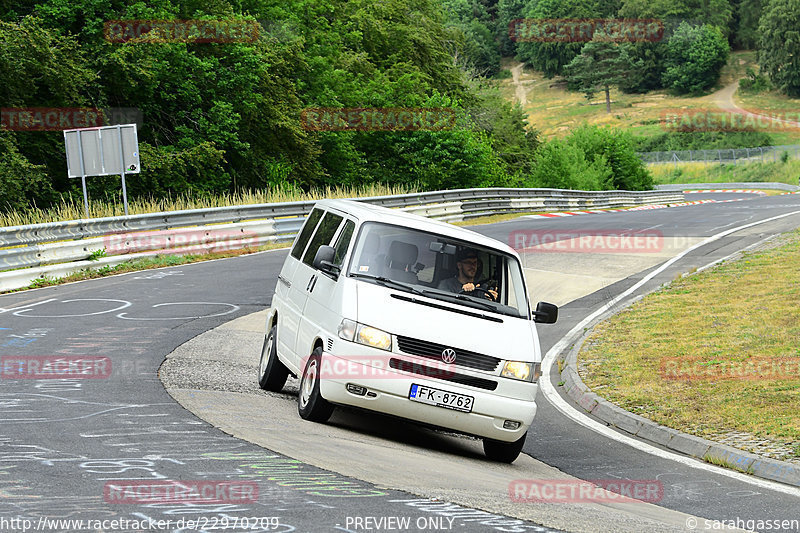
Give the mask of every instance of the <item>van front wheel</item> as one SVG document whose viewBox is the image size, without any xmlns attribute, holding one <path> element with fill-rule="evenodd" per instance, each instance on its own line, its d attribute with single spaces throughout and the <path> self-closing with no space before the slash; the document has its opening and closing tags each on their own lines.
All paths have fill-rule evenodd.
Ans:
<svg viewBox="0 0 800 533">
<path fill-rule="evenodd" d="M 491 460 L 504 463 L 512 463 L 520 454 L 526 439 L 527 432 L 515 442 L 506 442 L 485 438 L 483 440 L 483 444 L 485 455 Z"/>
<path fill-rule="evenodd" d="M 263 389 L 269 391 L 277 392 L 281 391 L 287 380 L 289 372 L 283 363 L 278 359 L 276 341 L 277 329 L 274 325 L 265 337 L 258 369 L 258 378 L 259 386 Z"/>
<path fill-rule="evenodd" d="M 320 393 L 320 385 L 322 349 L 318 346 L 309 357 L 301 378 L 300 388 L 298 402 L 298 412 L 303 419 L 316 422 L 323 422 L 327 421 L 333 412 L 334 406 L 325 400 Z"/>
</svg>

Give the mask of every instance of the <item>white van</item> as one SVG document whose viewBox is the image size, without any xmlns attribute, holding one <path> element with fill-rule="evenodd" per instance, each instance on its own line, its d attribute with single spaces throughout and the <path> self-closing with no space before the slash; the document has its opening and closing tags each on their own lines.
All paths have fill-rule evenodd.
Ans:
<svg viewBox="0 0 800 533">
<path fill-rule="evenodd" d="M 280 273 L 268 320 L 258 373 L 259 386 L 269 391 L 281 391 L 289 374 L 301 377 L 298 407 L 301 418 L 324 423 L 337 405 L 353 406 L 483 438 L 486 456 L 497 461 L 513 462 L 519 454 L 536 411 L 535 399 L 542 358 L 535 322 L 555 323 L 558 307 L 543 302 L 531 313 L 519 257 L 511 247 L 469 230 L 403 212 L 346 200 L 318 201 L 298 235 Z"/>
</svg>

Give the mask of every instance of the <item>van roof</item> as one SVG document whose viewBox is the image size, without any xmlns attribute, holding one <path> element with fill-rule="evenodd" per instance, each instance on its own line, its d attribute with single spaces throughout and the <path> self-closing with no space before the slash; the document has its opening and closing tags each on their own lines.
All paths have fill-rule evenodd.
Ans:
<svg viewBox="0 0 800 533">
<path fill-rule="evenodd" d="M 444 222 L 427 218 L 396 209 L 391 209 L 362 202 L 342 199 L 326 199 L 318 201 L 316 205 L 325 208 L 330 208 L 350 214 L 362 223 L 368 221 L 377 221 L 414 228 L 420 230 L 438 233 L 456 239 L 468 241 L 480 246 L 496 249 L 513 255 L 517 255 L 516 251 L 505 243 L 470 230 Z"/>
</svg>

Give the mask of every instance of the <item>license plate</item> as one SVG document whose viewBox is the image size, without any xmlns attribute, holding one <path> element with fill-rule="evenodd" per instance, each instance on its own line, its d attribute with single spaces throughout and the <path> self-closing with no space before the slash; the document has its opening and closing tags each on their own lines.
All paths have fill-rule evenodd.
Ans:
<svg viewBox="0 0 800 533">
<path fill-rule="evenodd" d="M 409 400 L 468 413 L 472 411 L 474 401 L 474 397 L 433 388 L 416 384 L 412 384 L 409 395 Z"/>
</svg>

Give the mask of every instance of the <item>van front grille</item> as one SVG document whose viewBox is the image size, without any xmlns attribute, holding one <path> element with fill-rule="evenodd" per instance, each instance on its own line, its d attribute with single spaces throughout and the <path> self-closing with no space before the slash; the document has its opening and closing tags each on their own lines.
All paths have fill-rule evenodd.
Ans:
<svg viewBox="0 0 800 533">
<path fill-rule="evenodd" d="M 493 391 L 497 388 L 498 383 L 492 380 L 460 374 L 442 369 L 427 367 L 423 365 L 395 358 L 391 358 L 389 364 L 390 368 L 430 378 L 440 379 L 460 384 Z"/>
<path fill-rule="evenodd" d="M 436 360 L 442 361 L 442 352 L 449 348 L 454 350 L 456 354 L 455 366 L 460 366 L 485 371 L 495 371 L 500 363 L 501 359 L 467 350 L 402 336 L 398 336 L 398 346 L 401 351 L 409 354 Z"/>
</svg>

